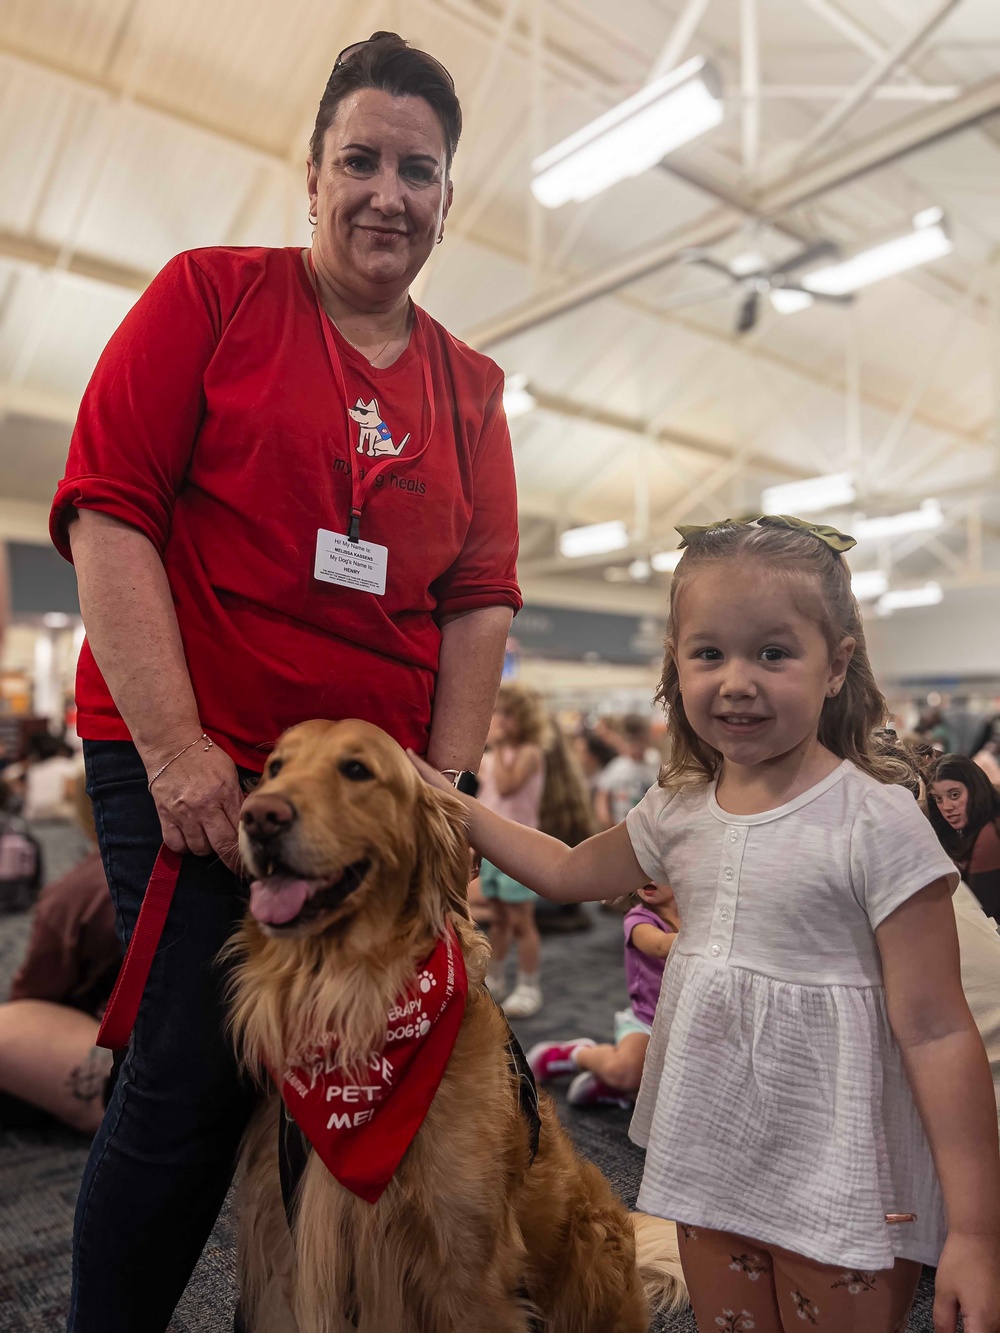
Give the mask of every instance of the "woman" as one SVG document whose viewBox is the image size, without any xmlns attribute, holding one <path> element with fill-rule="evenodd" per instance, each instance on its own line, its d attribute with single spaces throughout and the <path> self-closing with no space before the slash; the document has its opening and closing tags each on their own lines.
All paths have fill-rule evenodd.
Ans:
<svg viewBox="0 0 1000 1333">
<path fill-rule="evenodd" d="M 962 878 L 975 895 L 987 916 L 1000 923 L 1000 793 L 977 764 L 965 756 L 945 755 L 936 762 L 930 772 L 928 814 L 943 847 L 953 857 L 961 872 Z"/>
<path fill-rule="evenodd" d="M 21 965 L 13 981 L 8 1003 L 0 1004 L 0 1127 L 34 1121 L 33 1107 L 54 1116 L 81 1133 L 93 1135 L 101 1122 L 112 1061 L 111 1053 L 95 1046 L 100 1019 L 117 977 L 120 961 L 114 926 L 114 914 L 97 842 L 92 811 L 81 773 L 73 785 L 72 802 L 77 821 L 93 845 L 93 850 L 63 876 L 44 888 L 34 909 L 31 936 Z"/>
<path fill-rule="evenodd" d="M 157 277 L 110 342 L 85 397 L 51 521 L 54 541 L 76 563 L 88 640 L 80 661 L 77 704 L 101 846 L 123 938 L 128 939 L 160 841 L 187 854 L 125 1063 L 89 1162 L 78 1206 L 70 1331 L 164 1330 L 223 1201 L 254 1093 L 240 1080 L 219 1019 L 223 975 L 213 961 L 244 907 L 235 875 L 241 786 L 260 772 L 269 748 L 286 726 L 310 717 L 360 717 L 378 724 L 450 776 L 479 764 L 512 616 L 520 601 L 515 577 L 516 503 L 501 371 L 411 304 L 407 290 L 445 229 L 461 115 L 451 78 L 439 63 L 391 34 L 380 33 L 341 52 L 323 95 L 310 148 L 307 183 L 314 234 L 310 250 L 210 249 L 180 255 Z"/>
</svg>

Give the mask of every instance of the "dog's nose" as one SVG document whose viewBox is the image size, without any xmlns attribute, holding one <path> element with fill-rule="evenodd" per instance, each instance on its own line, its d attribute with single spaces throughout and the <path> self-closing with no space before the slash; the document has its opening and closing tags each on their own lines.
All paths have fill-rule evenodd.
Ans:
<svg viewBox="0 0 1000 1333">
<path fill-rule="evenodd" d="M 243 804 L 241 815 L 241 822 L 247 834 L 256 839 L 263 840 L 271 839 L 288 830 L 296 818 L 296 811 L 289 801 L 279 795 L 259 793 L 250 795 Z"/>
</svg>

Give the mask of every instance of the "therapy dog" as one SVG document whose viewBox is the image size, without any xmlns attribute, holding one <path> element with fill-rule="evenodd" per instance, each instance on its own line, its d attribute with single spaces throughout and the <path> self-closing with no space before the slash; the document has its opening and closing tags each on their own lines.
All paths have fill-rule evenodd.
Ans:
<svg viewBox="0 0 1000 1333">
<path fill-rule="evenodd" d="M 673 1223 L 628 1212 L 595 1166 L 577 1156 L 546 1095 L 537 1095 L 501 1012 L 484 986 L 489 946 L 469 920 L 466 893 L 470 861 L 461 802 L 423 782 L 396 742 L 367 722 L 315 722 L 298 725 L 283 736 L 241 814 L 240 853 L 253 878 L 249 916 L 233 943 L 232 1028 L 244 1065 L 270 1087 L 243 1141 L 239 1206 L 241 1316 L 249 1333 L 644 1333 L 654 1307 L 676 1305 L 683 1294 Z"/>
</svg>

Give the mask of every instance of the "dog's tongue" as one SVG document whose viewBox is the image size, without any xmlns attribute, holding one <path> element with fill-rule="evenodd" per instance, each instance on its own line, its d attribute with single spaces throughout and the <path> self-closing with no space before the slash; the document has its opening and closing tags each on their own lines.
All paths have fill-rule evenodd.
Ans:
<svg viewBox="0 0 1000 1333">
<path fill-rule="evenodd" d="M 311 886 L 308 880 L 285 875 L 275 875 L 251 884 L 250 913 L 260 922 L 278 925 L 288 922 L 299 914 L 310 892 Z"/>
</svg>

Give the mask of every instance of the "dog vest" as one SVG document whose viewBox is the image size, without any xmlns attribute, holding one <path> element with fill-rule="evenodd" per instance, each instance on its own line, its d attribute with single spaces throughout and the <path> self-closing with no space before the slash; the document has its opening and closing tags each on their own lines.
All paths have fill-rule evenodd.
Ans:
<svg viewBox="0 0 1000 1333">
<path fill-rule="evenodd" d="M 445 1071 L 463 1019 L 468 986 L 464 960 L 454 929 L 450 924 L 430 955 L 418 963 L 415 981 L 389 1008 L 383 1045 L 357 1068 L 343 1068 L 334 1045 L 325 1045 L 284 1075 L 280 1089 L 285 1109 L 331 1173 L 346 1188 L 371 1204 L 376 1202 L 388 1184 L 426 1116 Z M 282 1119 L 281 1142 L 287 1144 L 290 1128 Z"/>
</svg>

